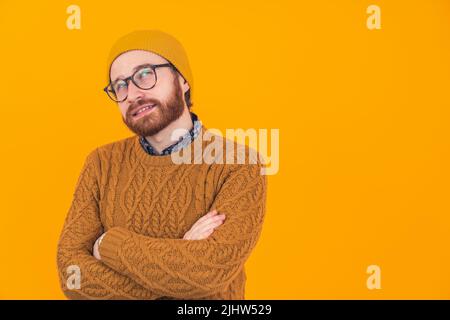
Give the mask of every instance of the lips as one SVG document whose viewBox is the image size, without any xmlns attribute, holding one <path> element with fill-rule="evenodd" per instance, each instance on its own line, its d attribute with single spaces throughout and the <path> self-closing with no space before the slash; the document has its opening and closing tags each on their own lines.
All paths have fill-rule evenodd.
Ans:
<svg viewBox="0 0 450 320">
<path fill-rule="evenodd" d="M 156 105 L 157 104 L 146 104 L 137 108 L 132 114 L 133 117 L 137 117 L 143 114 L 148 112 L 153 109 Z"/>
</svg>

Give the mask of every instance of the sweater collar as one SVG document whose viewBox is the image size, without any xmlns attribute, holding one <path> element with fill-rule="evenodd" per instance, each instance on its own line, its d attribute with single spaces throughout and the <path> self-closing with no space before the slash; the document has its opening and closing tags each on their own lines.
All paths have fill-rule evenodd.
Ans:
<svg viewBox="0 0 450 320">
<path fill-rule="evenodd" d="M 145 152 L 151 155 L 160 156 L 168 155 L 181 149 L 190 144 L 198 135 L 200 131 L 201 127 L 201 123 L 196 114 L 190 111 L 191 118 L 193 123 L 191 130 L 181 137 L 180 137 L 178 141 L 167 147 L 159 153 L 155 150 L 144 136 L 139 136 L 139 141 L 141 145 Z"/>
</svg>

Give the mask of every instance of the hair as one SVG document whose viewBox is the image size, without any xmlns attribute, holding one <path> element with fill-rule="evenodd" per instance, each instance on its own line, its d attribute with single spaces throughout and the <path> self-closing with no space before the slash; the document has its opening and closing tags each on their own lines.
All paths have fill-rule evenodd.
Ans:
<svg viewBox="0 0 450 320">
<path fill-rule="evenodd" d="M 193 104 L 191 100 L 191 90 L 190 88 L 185 92 L 184 96 L 186 103 L 186 104 L 189 110 L 191 108 Z M 174 75 L 177 76 L 178 74 L 183 78 L 185 83 L 188 81 L 183 77 L 183 76 L 179 70 L 171 63 L 172 67 L 171 70 Z"/>
</svg>

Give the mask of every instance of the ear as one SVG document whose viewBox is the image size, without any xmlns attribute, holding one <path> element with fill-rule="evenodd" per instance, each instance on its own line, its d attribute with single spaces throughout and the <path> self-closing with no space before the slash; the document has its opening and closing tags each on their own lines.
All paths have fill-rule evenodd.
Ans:
<svg viewBox="0 0 450 320">
<path fill-rule="evenodd" d="M 189 84 L 185 78 L 184 80 L 184 77 L 180 74 L 179 73 L 179 78 L 180 82 L 183 92 L 183 93 L 187 92 L 190 88 Z"/>
</svg>

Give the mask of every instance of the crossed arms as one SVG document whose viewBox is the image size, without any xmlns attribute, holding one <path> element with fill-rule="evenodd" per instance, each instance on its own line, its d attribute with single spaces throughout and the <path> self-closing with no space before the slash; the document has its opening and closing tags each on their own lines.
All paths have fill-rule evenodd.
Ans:
<svg viewBox="0 0 450 320">
<path fill-rule="evenodd" d="M 261 165 L 231 165 L 226 172 L 226 177 L 211 206 L 216 209 L 199 219 L 181 239 L 159 238 L 145 236 L 121 227 L 112 227 L 105 233 L 100 219 L 99 202 L 100 160 L 96 149 L 89 154 L 78 179 L 72 201 L 58 244 L 57 263 L 61 287 L 65 295 L 71 299 L 156 299 L 165 296 L 181 299 L 195 299 L 209 296 L 225 289 L 241 270 L 260 236 L 265 212 L 266 176 L 260 174 Z M 70 266 L 77 266 L 81 273 L 80 287 L 74 289 L 67 285 L 71 275 Z M 218 213 L 226 215 L 226 219 L 221 218 Z"/>
</svg>

